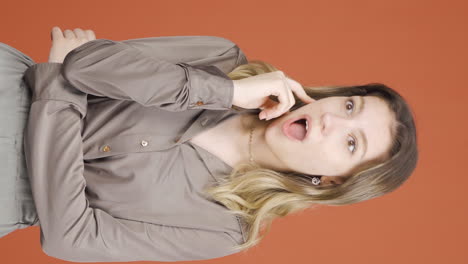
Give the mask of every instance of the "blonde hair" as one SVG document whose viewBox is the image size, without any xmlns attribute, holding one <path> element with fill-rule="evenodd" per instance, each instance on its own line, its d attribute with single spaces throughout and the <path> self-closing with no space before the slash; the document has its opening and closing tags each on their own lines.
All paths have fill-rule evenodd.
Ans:
<svg viewBox="0 0 468 264">
<path fill-rule="evenodd" d="M 381 158 L 364 163 L 354 168 L 352 172 L 342 184 L 330 186 L 315 186 L 310 183 L 311 176 L 322 176 L 320 175 L 306 175 L 298 173 L 285 173 L 259 167 L 256 163 L 246 163 L 236 166 L 228 177 L 222 178 L 217 185 L 205 187 L 205 193 L 210 198 L 222 204 L 228 208 L 229 212 L 239 217 L 246 227 L 245 234 L 247 238 L 244 244 L 233 247 L 237 251 L 243 251 L 256 245 L 270 230 L 272 222 L 276 217 L 283 217 L 293 213 L 307 209 L 313 209 L 315 204 L 331 205 L 335 206 L 355 203 L 378 197 L 395 190 L 407 180 L 414 170 L 418 159 L 416 129 L 411 109 L 402 97 L 395 91 L 383 84 L 377 83 L 354 86 L 303 87 L 307 94 L 316 100 L 331 96 L 377 96 L 386 102 L 394 114 L 396 122 L 393 133 L 392 145 L 387 154 L 385 160 Z M 255 60 L 237 67 L 227 75 L 232 79 L 236 80 L 260 74 L 279 70 L 273 66 L 263 61 Z M 294 95 L 296 103 L 289 111 L 293 111 L 305 104 Z"/>
</svg>

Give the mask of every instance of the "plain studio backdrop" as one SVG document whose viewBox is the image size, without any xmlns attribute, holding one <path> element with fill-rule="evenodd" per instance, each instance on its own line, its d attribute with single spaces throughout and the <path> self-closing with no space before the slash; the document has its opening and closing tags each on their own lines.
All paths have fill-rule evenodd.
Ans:
<svg viewBox="0 0 468 264">
<path fill-rule="evenodd" d="M 417 169 L 407 182 L 394 192 L 373 200 L 341 207 L 325 207 L 289 216 L 275 221 L 271 231 L 261 243 L 246 254 L 236 254 L 204 262 L 209 263 L 370 263 L 388 264 L 405 263 L 440 263 L 461 264 L 468 263 L 468 240 L 467 151 L 468 147 L 466 103 L 468 99 L 467 75 L 468 47 L 467 29 L 468 21 L 468 2 L 447 0 L 347 0 L 231 1 L 208 0 L 194 1 L 121 1 L 111 0 L 89 1 L 2 1 L 2 14 L 0 18 L 0 41 L 14 47 L 32 57 L 36 63 L 47 62 L 51 42 L 50 31 L 54 25 L 63 29 L 92 29 L 98 38 L 121 40 L 146 37 L 188 35 L 208 35 L 224 37 L 233 41 L 243 50 L 249 60 L 258 59 L 271 63 L 304 85 L 309 86 L 361 84 L 379 82 L 389 85 L 405 97 L 414 111 L 418 133 L 420 157 Z M 39 227 L 31 227 L 13 232 L 0 240 L 1 263 L 60 263 L 41 251 L 39 239 Z"/>
</svg>

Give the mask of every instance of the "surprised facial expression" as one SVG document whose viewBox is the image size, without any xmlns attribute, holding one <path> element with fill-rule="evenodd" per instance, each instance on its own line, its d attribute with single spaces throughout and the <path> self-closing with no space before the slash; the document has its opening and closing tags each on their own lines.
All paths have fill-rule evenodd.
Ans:
<svg viewBox="0 0 468 264">
<path fill-rule="evenodd" d="M 345 176 L 358 164 L 376 158 L 384 158 L 391 144 L 392 129 L 395 123 L 394 114 L 383 100 L 374 96 L 334 96 L 321 99 L 303 106 L 293 111 L 282 115 L 269 124 L 265 132 L 265 140 L 274 155 L 291 171 L 312 175 L 335 176 Z M 299 139 L 288 137 L 283 128 L 286 122 L 308 116 L 308 129 L 305 133 L 305 126 L 301 125 L 291 129 L 287 128 L 291 135 L 296 135 Z"/>
</svg>

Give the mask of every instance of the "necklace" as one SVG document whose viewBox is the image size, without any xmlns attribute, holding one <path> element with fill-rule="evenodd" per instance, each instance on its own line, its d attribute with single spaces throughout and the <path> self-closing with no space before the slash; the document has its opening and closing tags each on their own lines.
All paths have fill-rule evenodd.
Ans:
<svg viewBox="0 0 468 264">
<path fill-rule="evenodd" d="M 253 158 L 252 157 L 251 145 L 253 132 L 254 130 L 254 126 L 252 126 L 250 132 L 249 146 L 250 162 L 254 162 Z"/>
</svg>

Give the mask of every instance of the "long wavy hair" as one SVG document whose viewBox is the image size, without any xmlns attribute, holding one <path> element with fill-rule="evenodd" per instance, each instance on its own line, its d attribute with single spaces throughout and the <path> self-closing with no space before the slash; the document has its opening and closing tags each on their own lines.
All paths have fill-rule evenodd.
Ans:
<svg viewBox="0 0 468 264">
<path fill-rule="evenodd" d="M 229 212 L 239 217 L 246 227 L 243 231 L 248 239 L 244 243 L 233 248 L 238 251 L 243 251 L 256 245 L 270 230 L 272 222 L 275 218 L 285 216 L 306 209 L 311 209 L 320 204 L 334 206 L 351 204 L 375 198 L 391 192 L 396 189 L 406 181 L 415 169 L 418 158 L 417 141 L 415 124 L 410 107 L 397 92 L 383 84 L 377 83 L 371 83 L 365 85 L 347 86 L 303 87 L 307 94 L 316 100 L 332 96 L 375 96 L 384 100 L 393 112 L 395 116 L 396 124 L 394 129 L 391 147 L 386 155 L 387 159 L 376 159 L 356 166 L 341 184 L 320 186 L 311 184 L 310 177 L 319 175 L 307 175 L 300 173 L 280 172 L 260 167 L 255 163 L 245 163 L 235 166 L 228 177 L 220 179 L 219 183 L 205 187 L 205 193 L 210 198 L 222 204 L 228 208 Z M 232 79 L 236 80 L 260 74 L 279 70 L 272 65 L 263 61 L 255 60 L 246 64 L 240 65 L 227 75 Z M 296 104 L 289 111 L 297 109 L 305 104 L 294 94 Z"/>
</svg>

